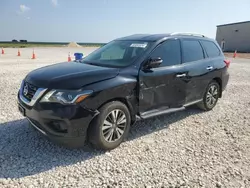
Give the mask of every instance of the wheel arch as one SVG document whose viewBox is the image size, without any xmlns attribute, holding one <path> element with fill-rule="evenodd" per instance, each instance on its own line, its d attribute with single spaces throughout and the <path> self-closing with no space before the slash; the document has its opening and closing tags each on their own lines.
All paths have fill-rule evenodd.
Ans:
<svg viewBox="0 0 250 188">
<path fill-rule="evenodd" d="M 212 80 L 215 81 L 219 84 L 220 88 L 220 91 L 219 96 L 221 99 L 222 95 L 222 82 L 221 78 L 217 77 L 216 77 Z"/>
<path fill-rule="evenodd" d="M 98 108 L 99 109 L 106 104 L 114 101 L 118 101 L 124 104 L 125 104 L 128 109 L 130 113 L 131 119 L 131 124 L 134 124 L 136 120 L 136 110 L 128 99 L 123 97 L 115 97 L 117 98 L 113 98 L 108 100 L 101 104 Z"/>
<path fill-rule="evenodd" d="M 98 110 L 102 107 L 108 103 L 116 101 L 118 101 L 124 104 L 125 104 L 128 109 L 130 113 L 131 121 L 131 125 L 133 125 L 136 121 L 136 110 L 133 106 L 129 100 L 123 97 L 116 97 L 111 99 L 110 99 L 104 102 L 100 105 L 98 106 L 97 110 Z M 93 122 L 94 120 L 98 115 L 97 116 L 93 118 L 89 124 L 87 129 L 87 133 L 88 133 L 91 126 L 90 126 Z"/>
<path fill-rule="evenodd" d="M 101 104 L 98 108 L 98 110 L 102 107 L 108 103 L 118 101 L 124 104 L 128 109 L 130 113 L 131 121 L 131 125 L 133 125 L 136 121 L 136 113 L 135 109 L 134 109 L 132 104 L 125 98 L 121 97 L 115 97 L 117 98 L 113 98 L 108 100 Z M 88 126 L 87 131 L 87 136 L 88 138 L 89 136 L 89 131 L 91 131 L 91 123 L 92 125 L 98 115 L 92 119 Z M 90 138 L 86 139 L 88 140 Z"/>
</svg>

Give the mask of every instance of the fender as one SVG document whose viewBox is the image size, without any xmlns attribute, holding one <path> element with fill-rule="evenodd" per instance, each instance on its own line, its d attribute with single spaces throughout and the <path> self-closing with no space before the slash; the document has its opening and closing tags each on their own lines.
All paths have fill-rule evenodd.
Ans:
<svg viewBox="0 0 250 188">
<path fill-rule="evenodd" d="M 84 105 L 86 108 L 94 110 L 98 109 L 104 104 L 110 101 L 115 100 L 120 100 L 121 102 L 125 102 L 131 112 L 131 115 L 135 115 L 138 111 L 137 87 L 137 81 L 136 77 L 131 77 L 133 76 L 128 77 L 123 75 L 118 75 L 117 77 L 110 79 L 98 82 L 84 87 L 84 89 L 88 90 L 92 90 L 95 92 L 85 100 L 83 101 L 81 105 Z"/>
</svg>

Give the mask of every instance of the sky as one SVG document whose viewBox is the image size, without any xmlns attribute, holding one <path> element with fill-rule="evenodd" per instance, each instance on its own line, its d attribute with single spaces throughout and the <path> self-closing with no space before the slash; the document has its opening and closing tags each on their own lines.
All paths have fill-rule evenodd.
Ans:
<svg viewBox="0 0 250 188">
<path fill-rule="evenodd" d="M 30 41 L 53 42 L 68 42 L 72 41 L 79 42 L 108 42 L 116 38 L 139 33 L 148 34 L 178 32 L 190 32 L 201 33 L 211 38 L 215 38 L 217 25 L 250 20 L 250 0 L 160 0 L 0 0 L 0 41 L 9 41 L 13 39 L 19 40 L 22 39 Z"/>
</svg>

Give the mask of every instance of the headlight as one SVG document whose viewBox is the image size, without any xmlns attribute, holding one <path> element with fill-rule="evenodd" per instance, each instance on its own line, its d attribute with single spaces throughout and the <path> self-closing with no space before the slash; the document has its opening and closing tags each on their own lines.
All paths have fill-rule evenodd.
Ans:
<svg viewBox="0 0 250 188">
<path fill-rule="evenodd" d="M 42 98 L 40 102 L 48 102 L 66 104 L 73 104 L 78 103 L 82 101 L 87 97 L 93 93 L 94 92 L 90 90 L 80 91 L 62 90 L 51 90 Z"/>
</svg>

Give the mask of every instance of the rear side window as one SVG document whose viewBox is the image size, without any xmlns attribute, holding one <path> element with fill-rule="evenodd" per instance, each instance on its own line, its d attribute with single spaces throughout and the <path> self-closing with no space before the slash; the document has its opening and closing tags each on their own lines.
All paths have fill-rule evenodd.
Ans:
<svg viewBox="0 0 250 188">
<path fill-rule="evenodd" d="M 199 42 L 200 41 L 192 40 L 183 40 L 182 42 L 183 56 L 183 60 L 186 64 L 188 62 L 197 61 L 203 59 L 204 59 L 203 49 L 202 48 Z"/>
<path fill-rule="evenodd" d="M 208 57 L 216 57 L 220 55 L 220 51 L 214 42 L 208 41 L 202 41 L 202 43 L 207 53 Z"/>
<path fill-rule="evenodd" d="M 177 65 L 181 63 L 181 58 L 180 41 L 178 40 L 168 40 L 159 46 L 152 52 L 151 57 L 152 58 L 156 58 L 160 57 L 163 61 L 161 65 L 161 67 L 168 66 Z"/>
</svg>

